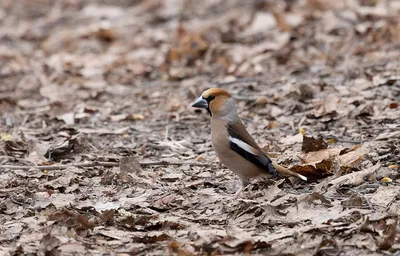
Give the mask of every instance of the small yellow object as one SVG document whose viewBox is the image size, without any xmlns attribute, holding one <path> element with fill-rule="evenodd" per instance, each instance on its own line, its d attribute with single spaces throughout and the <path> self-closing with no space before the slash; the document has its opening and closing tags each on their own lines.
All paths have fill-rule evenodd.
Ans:
<svg viewBox="0 0 400 256">
<path fill-rule="evenodd" d="M 43 170 L 44 175 L 45 174 L 48 174 L 48 170 L 44 169 L 46 170 Z"/>
<path fill-rule="evenodd" d="M 143 120 L 144 118 L 145 117 L 141 114 L 134 114 L 133 118 L 136 120 Z"/>
<path fill-rule="evenodd" d="M 205 159 L 203 155 L 199 155 L 201 156 L 198 156 L 197 161 L 204 161 Z"/>
<path fill-rule="evenodd" d="M 12 140 L 12 135 L 10 134 L 5 133 L 1 133 L 0 136 L 1 136 L 1 140 L 4 141 L 8 141 Z"/>
<path fill-rule="evenodd" d="M 130 212 L 127 211 L 123 209 L 119 209 L 121 210 L 118 210 L 118 212 L 121 216 L 126 217 L 133 217 L 134 215 Z"/>
<path fill-rule="evenodd" d="M 381 182 L 387 183 L 391 183 L 393 180 L 392 179 L 388 177 L 385 177 L 381 179 Z"/>
<path fill-rule="evenodd" d="M 337 143 L 337 139 L 335 138 L 329 138 L 327 141 L 327 143 L 333 144 Z"/>
<path fill-rule="evenodd" d="M 306 135 L 305 129 L 302 127 L 299 128 L 299 134 L 300 132 L 303 136 Z"/>
<path fill-rule="evenodd" d="M 161 78 L 163 81 L 168 81 L 169 79 L 169 75 L 165 74 L 163 74 Z"/>
<path fill-rule="evenodd" d="M 400 167 L 397 165 L 389 165 L 388 168 L 391 169 L 397 169 Z"/>
<path fill-rule="evenodd" d="M 125 133 L 126 134 L 123 134 L 124 139 L 125 138 L 129 137 L 129 134 Z"/>
</svg>

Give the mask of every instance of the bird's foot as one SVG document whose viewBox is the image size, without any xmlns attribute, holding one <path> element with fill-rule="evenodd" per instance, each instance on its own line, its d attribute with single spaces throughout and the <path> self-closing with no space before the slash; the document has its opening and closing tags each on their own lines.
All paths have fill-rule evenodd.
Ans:
<svg viewBox="0 0 400 256">
<path fill-rule="evenodd" d="M 232 198 L 234 200 L 236 200 L 238 198 L 242 191 L 246 190 L 251 184 L 249 184 L 245 186 L 243 185 L 241 185 L 241 186 Z"/>
</svg>

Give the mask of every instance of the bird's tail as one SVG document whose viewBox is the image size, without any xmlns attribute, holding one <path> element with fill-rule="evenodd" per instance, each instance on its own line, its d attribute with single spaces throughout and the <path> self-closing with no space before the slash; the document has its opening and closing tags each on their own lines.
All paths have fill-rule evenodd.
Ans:
<svg viewBox="0 0 400 256">
<path fill-rule="evenodd" d="M 302 175 L 289 170 L 289 169 L 286 168 L 277 164 L 278 163 L 274 162 L 272 163 L 275 169 L 283 176 L 292 176 L 297 177 L 305 181 L 309 180 L 306 177 Z"/>
</svg>

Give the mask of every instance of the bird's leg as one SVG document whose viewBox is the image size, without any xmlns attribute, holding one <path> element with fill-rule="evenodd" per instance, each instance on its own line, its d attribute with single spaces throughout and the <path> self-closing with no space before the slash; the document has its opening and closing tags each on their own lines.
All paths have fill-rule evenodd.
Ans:
<svg viewBox="0 0 400 256">
<path fill-rule="evenodd" d="M 247 189 L 247 188 L 250 184 L 248 180 L 246 179 L 241 179 L 241 185 L 237 192 L 235 194 L 233 198 L 233 199 L 237 199 L 243 190 Z"/>
<path fill-rule="evenodd" d="M 217 166 L 220 170 L 223 166 L 222 163 L 219 159 L 218 164 L 218 166 Z"/>
</svg>

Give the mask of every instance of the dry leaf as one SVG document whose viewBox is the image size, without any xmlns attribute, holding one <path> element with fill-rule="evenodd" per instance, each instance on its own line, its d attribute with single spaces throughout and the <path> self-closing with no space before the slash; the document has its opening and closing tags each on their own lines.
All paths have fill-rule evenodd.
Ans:
<svg viewBox="0 0 400 256">
<path fill-rule="evenodd" d="M 340 166 L 347 167 L 354 167 L 360 163 L 364 158 L 364 157 L 369 151 L 365 146 L 361 146 L 361 147 L 355 150 L 356 151 L 351 151 L 345 154 L 339 155 L 338 158 L 338 162 Z"/>
<path fill-rule="evenodd" d="M 378 163 L 368 168 L 367 169 L 351 173 L 341 176 L 331 181 L 329 184 L 335 186 L 333 187 L 347 185 L 356 186 L 361 184 L 365 182 L 364 179 L 365 178 L 377 171 L 381 166 L 381 165 L 382 164 Z"/>
<path fill-rule="evenodd" d="M 310 153 L 300 155 L 299 157 L 303 164 L 304 163 L 317 163 L 322 161 L 325 160 L 333 159 L 337 157 L 343 149 L 339 148 L 333 148 L 329 149 L 324 149 L 312 152 L 308 152 Z"/>
<path fill-rule="evenodd" d="M 303 134 L 303 139 L 302 150 L 303 152 L 308 153 L 314 151 L 325 149 L 328 147 L 327 143 L 322 139 L 316 139 L 312 137 L 304 136 Z"/>
<path fill-rule="evenodd" d="M 345 209 L 347 208 L 360 207 L 363 205 L 363 200 L 360 196 L 354 195 L 353 194 L 350 198 L 344 201 L 342 201 L 342 204 Z"/>
</svg>

